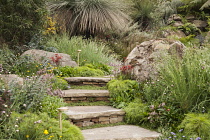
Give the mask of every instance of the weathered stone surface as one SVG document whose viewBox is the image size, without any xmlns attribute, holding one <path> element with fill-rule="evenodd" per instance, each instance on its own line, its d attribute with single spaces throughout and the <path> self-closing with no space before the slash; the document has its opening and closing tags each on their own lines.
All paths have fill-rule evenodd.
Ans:
<svg viewBox="0 0 210 140">
<path fill-rule="evenodd" d="M 35 60 L 38 62 L 40 62 L 44 59 L 49 61 L 50 63 L 54 64 L 53 60 L 52 62 L 52 57 L 56 58 L 55 57 L 56 55 L 61 56 L 61 59 L 59 61 L 59 65 L 62 66 L 71 66 L 73 67 L 78 66 L 76 62 L 71 59 L 70 55 L 62 53 L 58 53 L 50 52 L 41 50 L 31 49 L 33 50 L 29 50 L 23 53 L 21 56 L 30 55 Z"/>
<path fill-rule="evenodd" d="M 160 136 L 161 134 L 154 131 L 151 131 L 137 126 L 129 125 L 119 125 L 121 126 L 108 127 L 98 128 L 92 129 L 82 130 L 82 134 L 84 135 L 85 140 L 154 140 Z"/>
<path fill-rule="evenodd" d="M 184 25 L 181 21 L 177 21 L 172 24 L 174 27 L 179 27 Z"/>
<path fill-rule="evenodd" d="M 70 83 L 73 82 L 89 82 L 104 83 L 108 83 L 111 79 L 112 78 L 107 78 L 93 77 L 69 77 L 64 79 L 66 80 L 66 81 Z"/>
<path fill-rule="evenodd" d="M 83 127 L 88 126 L 90 126 L 94 124 L 94 122 L 86 121 L 84 121 L 82 125 Z"/>
<path fill-rule="evenodd" d="M 207 27 L 208 25 L 207 21 L 197 20 L 193 20 L 193 22 L 192 22 L 196 27 L 201 29 Z"/>
<path fill-rule="evenodd" d="M 74 107 L 68 107 L 69 109 L 68 111 L 64 112 L 67 116 L 69 116 L 70 119 L 74 119 L 75 120 L 80 119 L 91 118 L 104 117 L 108 116 L 106 117 L 113 115 L 118 115 L 122 116 L 126 113 L 120 109 L 116 109 L 112 107 L 108 106 L 76 106 Z"/>
<path fill-rule="evenodd" d="M 63 90 L 65 94 L 64 97 L 103 97 L 107 96 L 108 98 L 109 94 L 109 91 L 107 90 L 85 90 L 75 89 L 72 89 L 68 90 Z"/>
<path fill-rule="evenodd" d="M 187 15 L 185 18 L 189 21 L 195 20 L 196 19 L 194 15 Z"/>
<path fill-rule="evenodd" d="M 99 122 L 105 121 L 109 121 L 110 118 L 108 117 L 99 117 Z"/>
<path fill-rule="evenodd" d="M 176 31 L 168 29 L 166 30 L 164 30 L 163 33 L 163 37 L 166 38 L 170 36 L 179 38 L 186 37 L 186 35 L 184 34 L 185 33 L 179 30 L 174 30 Z"/>
<path fill-rule="evenodd" d="M 4 82 L 9 84 L 9 83 L 13 82 L 14 84 L 18 84 L 23 85 L 24 79 L 18 76 L 19 75 L 11 74 L 0 74 L 0 77 Z"/>
<path fill-rule="evenodd" d="M 146 41 L 142 43 L 133 49 L 127 57 L 126 62 L 125 60 L 125 65 L 130 65 L 134 68 L 131 71 L 132 73 L 138 81 L 145 81 L 145 80 L 156 76 L 158 73 L 155 68 L 155 62 L 156 64 L 157 60 L 161 60 L 162 56 L 164 55 L 168 55 L 169 49 L 170 51 L 170 53 L 177 54 L 180 56 L 182 55 L 183 50 L 185 47 L 181 42 L 177 41 L 172 41 L 165 39 L 161 39 L 157 40 L 154 40 Z M 175 51 L 171 51 L 171 50 L 173 50 Z M 174 48 L 172 49 L 169 48 Z"/>
<path fill-rule="evenodd" d="M 171 23 L 173 21 L 181 21 L 182 19 L 179 15 L 175 14 L 171 15 L 168 19 L 168 23 Z"/>
<path fill-rule="evenodd" d="M 86 100 L 86 97 L 72 97 L 71 100 L 74 101 L 79 101 Z"/>
<path fill-rule="evenodd" d="M 102 121 L 104 122 L 100 122 L 100 124 L 110 124 L 110 121 Z"/>
</svg>

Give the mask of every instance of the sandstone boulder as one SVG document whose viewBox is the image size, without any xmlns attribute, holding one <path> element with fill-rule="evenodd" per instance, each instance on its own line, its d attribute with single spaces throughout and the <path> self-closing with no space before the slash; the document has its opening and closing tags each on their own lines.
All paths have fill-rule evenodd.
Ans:
<svg viewBox="0 0 210 140">
<path fill-rule="evenodd" d="M 186 47 L 179 41 L 170 41 L 166 39 L 161 39 L 157 40 L 154 40 L 146 41 L 135 47 L 130 53 L 125 61 L 125 65 L 131 65 L 132 67 L 131 73 L 134 75 L 135 79 L 141 82 L 147 80 L 147 79 L 155 77 L 158 73 L 156 69 L 155 68 L 155 63 L 162 58 L 163 55 L 172 54 L 174 54 L 178 56 L 178 57 L 182 57 L 183 49 Z"/>
<path fill-rule="evenodd" d="M 10 84 L 12 82 L 16 84 L 23 85 L 23 80 L 24 82 L 23 78 L 19 77 L 18 75 L 12 74 L 1 74 L 0 77 L 1 80 L 8 84 Z"/>
<path fill-rule="evenodd" d="M 21 56 L 29 55 L 36 61 L 40 63 L 44 60 L 46 60 L 50 62 L 52 64 L 62 66 L 70 66 L 74 67 L 77 66 L 77 63 L 71 59 L 70 55 L 62 53 L 58 53 L 50 52 L 41 50 L 31 49 L 33 50 L 29 50 L 23 53 Z"/>
</svg>

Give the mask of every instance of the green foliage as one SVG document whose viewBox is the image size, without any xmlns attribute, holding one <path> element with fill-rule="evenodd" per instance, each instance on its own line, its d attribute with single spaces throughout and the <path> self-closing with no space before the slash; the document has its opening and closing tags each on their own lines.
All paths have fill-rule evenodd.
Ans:
<svg viewBox="0 0 210 140">
<path fill-rule="evenodd" d="M 81 38 L 83 37 L 72 37 L 70 40 L 69 37 L 66 35 L 62 35 L 60 36 L 56 36 L 48 40 L 46 44 L 47 47 L 54 47 L 58 49 L 59 51 L 60 52 L 69 54 L 74 61 L 77 61 L 78 59 L 78 50 L 81 50 L 79 57 L 79 61 L 80 66 L 81 66 L 87 63 L 94 64 L 107 64 L 113 62 L 117 62 L 117 56 L 114 54 L 110 53 L 110 51 L 106 45 L 102 43 L 97 43 L 93 41 L 89 40 L 85 40 Z"/>
<path fill-rule="evenodd" d="M 180 125 L 179 128 L 183 128 L 184 129 L 184 133 L 187 135 L 195 137 L 201 137 L 203 139 L 209 139 L 210 137 L 209 128 L 210 130 L 210 118 L 209 114 L 201 114 L 189 113 L 188 115 L 187 113 L 185 118 Z"/>
<path fill-rule="evenodd" d="M 57 89 L 66 90 L 68 89 L 68 82 L 62 78 L 52 78 L 51 81 L 51 85 L 53 90 Z"/>
<path fill-rule="evenodd" d="M 108 89 L 110 92 L 110 100 L 113 106 L 119 108 L 123 108 L 136 97 L 139 97 L 140 95 L 139 90 L 139 86 L 137 82 L 132 80 L 111 80 L 107 85 Z"/>
<path fill-rule="evenodd" d="M 46 113 L 38 114 L 39 115 L 30 113 L 22 114 L 12 113 L 11 117 L 8 123 L 3 126 L 3 130 L 1 131 L 1 135 L 4 131 L 5 136 L 3 134 L 1 138 L 22 140 L 26 140 L 31 139 L 29 140 L 44 139 L 51 139 L 58 140 L 62 139 L 69 140 L 82 140 L 84 139 L 79 128 L 73 125 L 72 125 L 67 121 L 63 120 L 62 122 L 63 128 L 61 133 L 58 123 L 59 124 L 58 120 L 52 119 L 54 118 L 49 118 L 47 114 Z"/>
<path fill-rule="evenodd" d="M 97 63 L 91 64 L 86 63 L 85 66 L 90 67 L 88 68 L 98 69 L 102 71 L 103 71 L 104 75 L 108 75 L 111 74 L 111 67 L 107 65 L 101 63 Z"/>
<path fill-rule="evenodd" d="M 43 19 L 46 14 L 45 4 L 45 0 L 29 0 L 25 1 L 21 0 L 1 0 L 0 3 L 0 10 L 1 8 L 0 15 L 0 38 L 5 42 L 11 45 L 20 45 L 24 44 L 29 41 L 32 37 L 34 35 L 40 31 L 43 27 L 44 21 Z"/>
<path fill-rule="evenodd" d="M 47 113 L 49 117 L 53 118 L 57 118 L 58 116 L 58 111 L 57 109 L 61 107 L 64 107 L 66 105 L 63 101 L 63 98 L 59 98 L 61 97 L 47 95 L 42 101 L 41 104 L 40 112 Z"/>
<path fill-rule="evenodd" d="M 9 49 L 8 45 L 3 44 L 1 49 L 0 50 L 0 64 L 2 64 L 3 71 L 0 72 L 4 73 L 8 73 L 11 72 L 17 59 L 17 56 L 13 53 L 15 52 L 13 52 Z"/>
<path fill-rule="evenodd" d="M 9 89 L 12 91 L 10 98 L 14 108 L 13 109 L 18 112 L 31 111 L 35 112 L 40 110 L 41 103 L 43 100 L 47 95 L 47 90 L 50 86 L 49 82 L 49 78 L 45 76 L 40 76 L 42 77 L 27 77 L 24 81 L 23 85 L 19 85 L 15 83 L 10 85 Z"/>
<path fill-rule="evenodd" d="M 201 45 L 200 44 L 198 39 L 194 38 L 194 35 L 188 35 L 190 36 L 183 37 L 178 40 L 181 41 L 184 45 L 188 47 L 193 47 Z"/>
<path fill-rule="evenodd" d="M 159 71 L 160 77 L 157 79 L 152 81 L 145 84 L 144 89 L 144 95 L 145 99 L 149 102 L 164 102 L 168 105 L 180 108 L 185 112 L 188 112 L 192 110 L 197 111 L 201 111 L 202 107 L 209 106 L 209 93 L 210 93 L 208 85 L 210 81 L 208 74 L 210 72 L 209 65 L 209 50 L 205 49 L 206 50 L 201 50 L 189 48 L 190 49 L 185 49 L 184 55 L 182 59 L 172 56 L 169 56 L 163 59 L 163 64 L 159 64 Z"/>
<path fill-rule="evenodd" d="M 66 66 L 64 67 L 58 67 L 58 69 L 54 70 L 54 74 L 57 75 L 64 77 L 87 77 L 98 76 L 102 76 L 104 75 L 103 71 L 99 70 L 100 69 L 95 69 L 87 67 L 88 66 L 76 67 L 72 67 Z"/>
<path fill-rule="evenodd" d="M 183 25 L 178 27 L 178 29 L 183 31 L 186 35 L 196 35 L 202 32 L 193 24 L 188 22 Z"/>
<path fill-rule="evenodd" d="M 38 62 L 33 59 L 30 55 L 26 55 L 24 56 L 23 56 L 16 60 L 11 71 L 13 72 L 11 73 L 14 73 L 18 75 L 26 77 L 27 76 L 31 76 L 36 74 L 39 70 L 44 68 L 44 66 L 39 64 Z"/>
<path fill-rule="evenodd" d="M 132 6 L 134 10 L 133 11 L 132 16 L 135 22 L 139 22 L 137 23 L 144 29 L 148 28 L 154 21 L 153 17 L 152 16 L 152 11 L 153 13 L 157 5 L 153 4 L 158 2 L 156 1 L 158 0 L 149 0 L 151 1 L 145 0 L 133 0 L 133 6 Z"/>
<path fill-rule="evenodd" d="M 128 106 L 125 107 L 124 110 L 126 112 L 125 121 L 126 122 L 128 123 L 138 125 L 136 124 L 140 125 L 146 122 L 148 122 L 148 119 L 147 119 L 149 115 L 148 112 L 149 110 L 148 105 L 141 103 L 143 102 L 139 99 L 135 99 L 134 101 L 129 103 Z"/>
<path fill-rule="evenodd" d="M 127 23 L 129 18 L 126 14 L 122 12 L 120 5 L 122 5 L 122 3 L 117 3 L 113 1 L 103 0 L 69 0 L 64 2 L 56 3 L 51 3 L 49 6 L 58 16 L 59 19 L 58 22 L 61 21 L 60 25 L 61 24 L 64 23 L 64 25 L 67 30 L 70 34 L 70 36 L 75 35 L 84 35 L 87 37 L 93 36 L 97 34 L 102 33 L 108 30 L 113 30 L 117 29 L 119 30 L 123 30 Z M 60 20 L 65 18 L 65 21 Z"/>
</svg>

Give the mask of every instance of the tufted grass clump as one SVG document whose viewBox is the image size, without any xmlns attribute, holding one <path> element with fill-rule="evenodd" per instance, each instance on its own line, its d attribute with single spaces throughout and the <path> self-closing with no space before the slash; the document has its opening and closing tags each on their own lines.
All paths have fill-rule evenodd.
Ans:
<svg viewBox="0 0 210 140">
<path fill-rule="evenodd" d="M 117 62 L 117 57 L 115 54 L 111 53 L 107 46 L 106 45 L 102 43 L 98 43 L 90 40 L 86 40 L 81 37 L 72 37 L 70 38 L 66 35 L 63 35 L 59 36 L 55 36 L 48 40 L 46 44 L 47 47 L 54 47 L 58 49 L 59 51 L 60 52 L 69 54 L 74 61 L 77 61 L 78 59 L 78 50 L 81 50 L 79 58 L 80 60 L 80 65 L 84 65 L 86 63 L 98 64 L 102 63 L 103 64 L 107 64 Z"/>
<path fill-rule="evenodd" d="M 209 87 L 210 79 L 209 75 L 210 71 L 210 62 L 209 50 L 206 49 L 202 50 L 187 48 L 184 53 L 183 58 L 178 58 L 173 56 L 169 56 L 164 58 L 163 64 L 158 66 L 160 76 L 156 79 L 146 83 L 144 87 L 144 96 L 146 101 L 151 102 L 164 102 L 171 105 L 181 109 L 185 112 L 196 111 L 202 112 L 202 107 L 209 107 L 209 102 L 210 98 L 209 97 L 210 91 Z"/>
</svg>

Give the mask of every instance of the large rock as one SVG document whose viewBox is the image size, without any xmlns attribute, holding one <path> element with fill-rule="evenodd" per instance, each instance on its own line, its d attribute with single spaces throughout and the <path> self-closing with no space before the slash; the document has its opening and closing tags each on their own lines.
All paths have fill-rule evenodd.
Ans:
<svg viewBox="0 0 210 140">
<path fill-rule="evenodd" d="M 62 53 L 58 53 L 50 52 L 41 50 L 31 49 L 33 50 L 29 50 L 23 53 L 21 56 L 29 55 L 36 61 L 40 63 L 44 60 L 46 60 L 50 62 L 52 64 L 56 64 L 60 66 L 70 66 L 74 67 L 77 66 L 77 63 L 71 59 L 70 55 Z M 56 61 L 56 57 L 59 57 L 59 61 L 57 63 Z M 54 59 L 54 63 L 53 61 Z"/>
<path fill-rule="evenodd" d="M 19 77 L 18 75 L 12 74 L 0 74 L 0 79 L 6 83 L 8 84 L 12 83 L 16 84 L 23 85 L 23 80 L 24 82 L 23 78 Z"/>
<path fill-rule="evenodd" d="M 132 66 L 132 70 L 131 71 L 134 76 L 136 80 L 140 81 L 144 81 L 157 75 L 158 73 L 155 68 L 155 63 L 162 58 L 163 54 L 165 55 L 170 54 L 174 54 L 178 56 L 178 57 L 182 57 L 183 48 L 185 47 L 181 42 L 177 41 L 170 41 L 166 39 L 160 39 L 158 40 L 154 40 L 146 41 L 135 47 L 128 56 L 125 62 L 125 65 L 130 65 Z"/>
<path fill-rule="evenodd" d="M 192 22 L 197 28 L 202 29 L 207 27 L 208 25 L 207 21 L 199 20 L 193 20 Z"/>
</svg>

